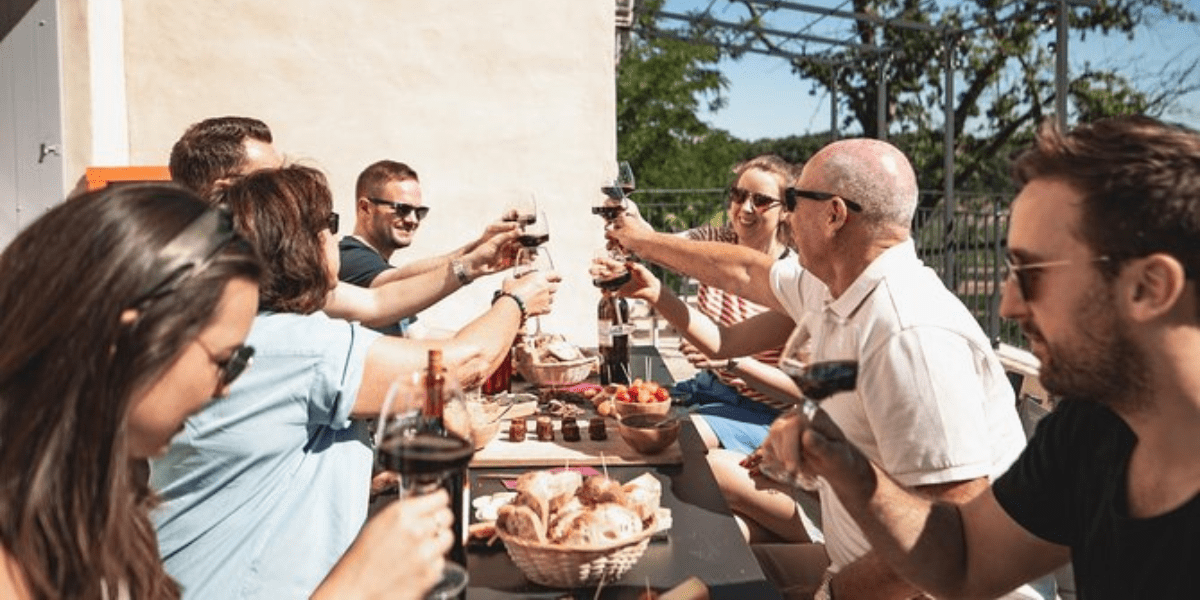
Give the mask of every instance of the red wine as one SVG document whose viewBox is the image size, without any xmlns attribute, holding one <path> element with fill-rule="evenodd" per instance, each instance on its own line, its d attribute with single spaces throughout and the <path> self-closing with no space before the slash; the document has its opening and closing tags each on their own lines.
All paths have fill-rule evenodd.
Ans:
<svg viewBox="0 0 1200 600">
<path fill-rule="evenodd" d="M 523 246 L 529 248 L 534 248 L 549 241 L 549 233 L 540 235 L 523 234 L 518 237 L 518 242 Z"/>
<path fill-rule="evenodd" d="M 611 221 L 622 215 L 625 211 L 624 206 L 611 205 L 596 206 L 592 207 L 592 213 L 601 216 L 605 219 Z"/>
<path fill-rule="evenodd" d="M 613 383 L 630 384 L 629 369 L 630 352 L 629 337 L 632 330 L 629 326 L 629 308 L 626 299 L 617 297 L 601 297 L 598 307 L 598 348 L 601 359 L 599 378 L 602 385 Z"/>
<path fill-rule="evenodd" d="M 616 186 L 601 186 L 601 192 L 603 193 L 609 198 L 615 200 L 621 200 L 625 197 L 624 188 Z"/>
<path fill-rule="evenodd" d="M 536 215 L 518 215 L 514 216 L 505 216 L 502 220 L 506 222 L 515 222 L 524 227 L 536 223 Z"/>
<path fill-rule="evenodd" d="M 609 279 L 605 279 L 593 278 L 593 284 L 597 287 L 609 291 L 618 289 L 630 281 L 633 275 L 628 270 L 621 274 Z"/>
<path fill-rule="evenodd" d="M 439 474 L 447 471 L 460 469 L 466 466 L 473 454 L 473 444 L 452 433 L 419 432 L 414 435 L 409 432 L 402 432 L 398 434 L 385 437 L 381 442 L 378 451 L 380 463 L 385 469 L 398 472 L 404 476 L 415 476 Z"/>
<path fill-rule="evenodd" d="M 801 369 L 799 373 L 792 369 L 784 369 L 797 385 L 806 397 L 813 400 L 822 400 L 836 393 L 855 389 L 859 363 L 855 360 L 835 360 L 812 363 Z"/>
</svg>

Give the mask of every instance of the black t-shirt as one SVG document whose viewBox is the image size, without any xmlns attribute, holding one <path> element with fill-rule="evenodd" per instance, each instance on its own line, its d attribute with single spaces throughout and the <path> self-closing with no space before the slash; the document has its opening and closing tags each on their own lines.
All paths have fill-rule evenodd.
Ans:
<svg viewBox="0 0 1200 600">
<path fill-rule="evenodd" d="M 340 280 L 349 283 L 362 287 L 370 287 L 375 278 L 384 271 L 393 268 L 379 253 L 356 238 L 348 235 L 339 241 L 340 266 L 338 276 Z M 403 319 L 394 325 L 372 328 L 381 333 L 388 335 L 401 336 L 410 324 L 416 321 L 416 315 Z"/>
<path fill-rule="evenodd" d="M 1111 599 L 1200 599 L 1200 494 L 1169 513 L 1145 519 L 1129 518 L 1126 489 L 1130 456 L 1137 440 L 1132 430 L 1110 409 L 1094 402 L 1067 399 L 1041 421 L 1024 454 L 992 486 L 997 500 L 1013 519 L 1039 538 L 1070 547 L 1078 598 L 1082 600 Z"/>
</svg>

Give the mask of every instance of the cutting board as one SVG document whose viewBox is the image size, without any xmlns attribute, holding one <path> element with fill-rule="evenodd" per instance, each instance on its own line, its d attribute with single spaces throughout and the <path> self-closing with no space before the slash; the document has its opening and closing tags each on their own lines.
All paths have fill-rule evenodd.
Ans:
<svg viewBox="0 0 1200 600">
<path fill-rule="evenodd" d="M 659 454 L 651 455 L 639 454 L 624 442 L 617 431 L 615 420 L 607 419 L 606 424 L 608 439 L 601 441 L 588 440 L 587 420 L 580 420 L 582 439 L 576 442 L 567 442 L 562 439 L 559 420 L 554 418 L 555 440 L 547 442 L 537 441 L 535 431 L 528 431 L 525 441 L 513 442 L 508 440 L 509 423 L 507 419 L 502 422 L 499 433 L 481 450 L 476 452 L 470 464 L 471 467 L 555 467 L 581 465 L 634 465 L 681 464 L 683 456 L 678 439 Z"/>
</svg>

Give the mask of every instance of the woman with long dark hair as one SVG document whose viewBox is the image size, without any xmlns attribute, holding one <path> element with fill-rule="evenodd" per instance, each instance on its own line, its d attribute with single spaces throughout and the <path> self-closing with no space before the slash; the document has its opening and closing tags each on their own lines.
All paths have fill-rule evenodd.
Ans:
<svg viewBox="0 0 1200 600">
<path fill-rule="evenodd" d="M 256 311 L 261 267 L 251 246 L 233 232 L 229 216 L 174 185 L 113 187 L 60 204 L 23 230 L 0 255 L 0 597 L 7 599 L 174 599 L 181 591 L 163 569 L 148 510 L 155 499 L 145 484 L 143 459 L 162 453 L 188 416 L 223 394 L 248 365 L 253 349 L 243 344 Z M 450 518 L 444 496 L 394 504 L 372 521 L 316 595 L 345 598 L 402 585 L 416 596 L 438 579 L 441 555 L 451 544 L 448 533 L 440 539 L 428 522 Z M 403 567 L 392 563 L 401 550 L 423 558 Z"/>
</svg>

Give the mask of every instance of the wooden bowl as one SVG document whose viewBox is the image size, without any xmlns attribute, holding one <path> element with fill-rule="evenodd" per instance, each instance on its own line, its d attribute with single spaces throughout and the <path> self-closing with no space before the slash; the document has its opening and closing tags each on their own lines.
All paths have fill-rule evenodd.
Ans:
<svg viewBox="0 0 1200 600">
<path fill-rule="evenodd" d="M 632 448 L 640 454 L 651 455 L 661 453 L 677 440 L 682 422 L 677 416 L 669 414 L 636 414 L 618 418 L 618 432 L 622 439 Z"/>
<path fill-rule="evenodd" d="M 635 415 L 665 415 L 669 413 L 672 405 L 670 400 L 664 401 L 655 401 L 646 403 L 621 401 L 614 398 L 613 403 L 614 410 L 618 418 L 622 418 Z"/>
</svg>

